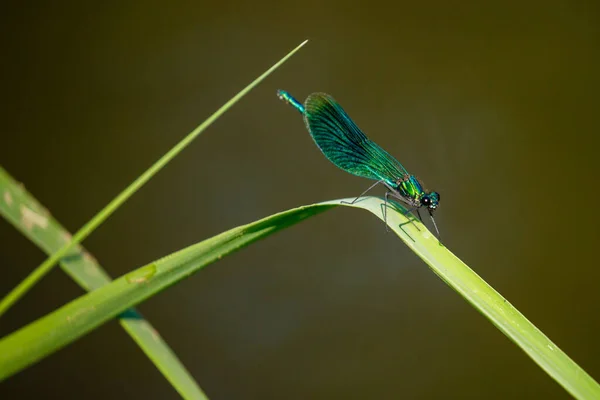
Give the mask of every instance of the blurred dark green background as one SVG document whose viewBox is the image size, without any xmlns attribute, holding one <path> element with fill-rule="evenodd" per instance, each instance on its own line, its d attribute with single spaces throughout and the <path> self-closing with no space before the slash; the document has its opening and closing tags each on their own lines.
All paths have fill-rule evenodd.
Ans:
<svg viewBox="0 0 600 400">
<path fill-rule="evenodd" d="M 442 195 L 437 220 L 447 246 L 508 299 L 591 375 L 600 379 L 600 294 L 596 247 L 599 239 L 598 186 L 600 3 L 590 1 L 449 3 L 442 1 L 389 3 L 299 2 L 29 2 L 4 1 L 0 7 L 1 75 L 2 89 L 0 163 L 74 232 L 140 173 L 218 107 L 302 40 L 311 39 L 306 47 L 219 120 L 83 243 L 113 277 L 225 230 L 295 206 L 359 194 L 370 182 L 337 170 L 315 147 L 298 114 L 275 97 L 276 88 L 284 88 L 300 99 L 317 90 L 334 95 L 364 131 Z M 170 344 L 211 399 L 454 398 L 569 398 L 563 389 L 433 273 L 371 214 L 347 209 L 335 209 L 238 252 L 146 302 L 138 307 Z M 177 398 L 177 394 L 114 321 L 0 385 L 1 398 Z M 0 320 L 1 337 L 82 294 L 82 290 L 57 268 Z M 0 294 L 5 294 L 46 257 L 3 220 L 0 224 Z"/>
</svg>

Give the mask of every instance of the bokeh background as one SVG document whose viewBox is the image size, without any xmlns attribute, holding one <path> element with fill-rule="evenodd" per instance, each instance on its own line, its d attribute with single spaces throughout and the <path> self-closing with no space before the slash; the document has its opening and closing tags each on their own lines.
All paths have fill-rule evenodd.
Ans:
<svg viewBox="0 0 600 400">
<path fill-rule="evenodd" d="M 437 1 L 388 3 L 308 2 L 4 2 L 0 5 L 1 165 L 20 181 L 72 232 L 79 228 L 124 187 L 218 107 L 302 40 L 311 39 L 308 45 L 217 122 L 83 243 L 113 277 L 225 230 L 295 206 L 359 194 L 370 182 L 335 169 L 315 147 L 298 114 L 277 99 L 275 89 L 284 88 L 300 99 L 317 90 L 331 93 L 361 128 L 442 196 L 437 218 L 446 245 L 509 300 L 591 375 L 600 379 L 600 290 L 596 248 L 599 239 L 598 178 L 600 3 L 591 1 L 449 2 Z M 442 282 L 375 217 L 356 210 L 336 209 L 304 222 L 226 258 L 142 304 L 139 309 L 153 323 L 211 399 L 454 398 L 569 398 L 566 392 L 485 319 Z M 0 385 L 1 398 L 178 398 L 176 393 L 114 320 Z M 82 294 L 82 290 L 57 268 L 0 320 L 1 337 Z M 0 295 L 9 291 L 46 257 L 4 221 L 0 221 Z"/>
</svg>

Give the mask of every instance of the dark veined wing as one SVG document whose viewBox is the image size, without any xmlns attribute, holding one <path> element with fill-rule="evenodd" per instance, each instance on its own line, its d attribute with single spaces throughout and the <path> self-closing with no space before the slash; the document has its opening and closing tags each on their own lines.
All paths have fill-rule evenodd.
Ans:
<svg viewBox="0 0 600 400">
<path fill-rule="evenodd" d="M 359 176 L 376 180 L 385 180 L 390 183 L 394 183 L 398 179 L 408 174 L 404 167 L 394 158 L 379 146 L 368 138 L 356 125 L 337 102 L 330 95 L 323 93 L 313 93 L 305 101 L 304 121 L 309 131 L 316 144 L 327 158 L 338 167 L 352 174 Z"/>
</svg>

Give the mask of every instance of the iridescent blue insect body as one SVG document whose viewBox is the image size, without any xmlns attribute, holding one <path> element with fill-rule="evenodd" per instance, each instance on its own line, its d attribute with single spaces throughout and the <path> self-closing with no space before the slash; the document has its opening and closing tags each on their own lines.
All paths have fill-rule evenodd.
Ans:
<svg viewBox="0 0 600 400">
<path fill-rule="evenodd" d="M 378 181 L 352 201 L 354 202 L 375 186 L 379 184 L 384 184 L 388 190 L 385 195 L 386 207 L 389 196 L 398 199 L 409 206 L 406 214 L 424 207 L 428 210 L 439 238 L 439 231 L 432 215 L 439 205 L 440 193 L 425 191 L 420 181 L 413 175 L 409 174 L 403 166 L 398 161 L 365 135 L 356 125 L 337 102 L 330 95 L 323 93 L 312 93 L 302 104 L 285 91 L 279 89 L 277 93 L 280 98 L 295 108 L 302 114 L 306 126 L 314 141 L 325 156 L 336 166 L 349 173 Z"/>
</svg>

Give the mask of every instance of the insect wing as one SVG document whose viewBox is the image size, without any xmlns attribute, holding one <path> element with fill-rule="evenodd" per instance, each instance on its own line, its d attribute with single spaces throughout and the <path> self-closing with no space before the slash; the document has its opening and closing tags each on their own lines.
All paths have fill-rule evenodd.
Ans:
<svg viewBox="0 0 600 400">
<path fill-rule="evenodd" d="M 368 138 L 356 125 L 337 102 L 330 96 L 324 93 L 314 93 L 307 98 L 304 105 L 305 109 L 304 117 L 305 123 L 313 139 L 322 152 L 333 164 L 346 171 L 355 175 L 376 180 L 384 180 L 391 184 L 408 173 L 400 163 L 379 146 Z"/>
</svg>

